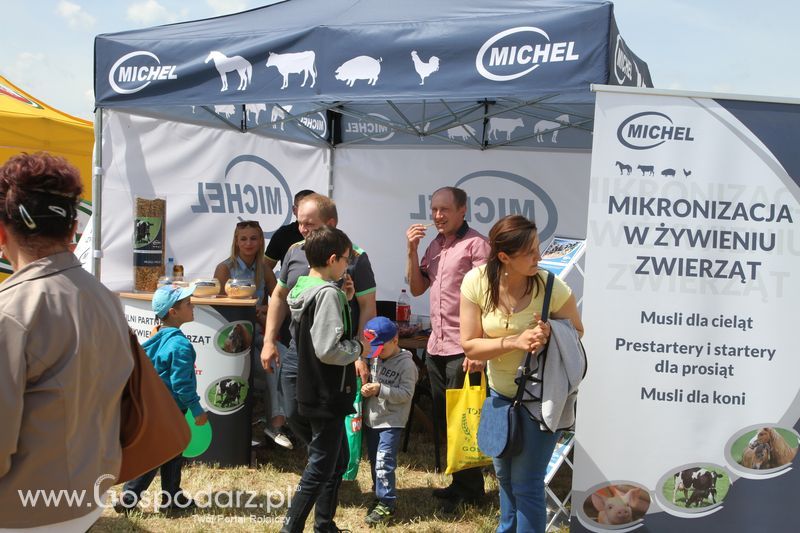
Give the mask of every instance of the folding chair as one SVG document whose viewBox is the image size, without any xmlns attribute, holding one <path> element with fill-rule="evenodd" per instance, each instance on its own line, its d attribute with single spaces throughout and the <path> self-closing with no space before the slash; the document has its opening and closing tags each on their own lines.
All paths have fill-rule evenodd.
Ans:
<svg viewBox="0 0 800 533">
<path fill-rule="evenodd" d="M 551 502 L 555 508 L 547 524 L 546 530 L 548 531 L 558 522 L 568 523 L 570 514 L 569 510 L 566 506 L 570 503 L 571 495 L 571 490 L 562 501 L 550 488 L 549 485 L 557 472 L 565 465 L 572 471 L 573 465 L 568 456 L 574 445 L 575 441 L 573 432 L 565 431 L 557 443 L 546 470 L 546 474 L 544 479 L 548 514 L 550 514 Z M 563 514 L 563 520 L 559 519 Z"/>
</svg>

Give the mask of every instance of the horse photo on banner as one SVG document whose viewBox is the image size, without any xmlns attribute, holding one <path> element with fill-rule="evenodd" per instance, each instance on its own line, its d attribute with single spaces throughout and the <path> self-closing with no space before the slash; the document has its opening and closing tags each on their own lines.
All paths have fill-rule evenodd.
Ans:
<svg viewBox="0 0 800 533">
<path fill-rule="evenodd" d="M 797 297 L 800 292 L 800 237 L 796 231 L 800 208 L 800 159 L 795 143 L 800 136 L 800 100 L 756 101 L 727 96 L 620 90 L 601 86 L 597 98 L 587 234 L 583 315 L 587 333 L 583 340 L 593 363 L 579 393 L 571 532 L 642 529 L 653 532 L 736 532 L 797 530 L 796 496 L 800 490 L 800 473 L 794 467 L 800 439 L 800 362 L 796 347 Z"/>
</svg>

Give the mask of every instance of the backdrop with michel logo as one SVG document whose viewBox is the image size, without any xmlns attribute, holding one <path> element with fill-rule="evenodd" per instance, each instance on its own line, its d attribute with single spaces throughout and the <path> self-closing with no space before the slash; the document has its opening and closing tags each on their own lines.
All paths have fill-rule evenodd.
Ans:
<svg viewBox="0 0 800 533">
<path fill-rule="evenodd" d="M 104 253 L 101 274 L 102 281 L 113 290 L 131 290 L 133 277 L 132 252 L 135 197 L 166 199 L 166 256 L 185 266 L 185 278 L 210 277 L 219 262 L 229 257 L 235 224 L 242 220 L 258 220 L 268 240 L 277 228 L 293 220 L 292 209 L 293 195 L 303 188 L 326 192 L 328 180 L 328 150 L 321 148 L 236 132 L 106 110 L 104 114 L 103 144 L 104 178 L 102 200 L 106 206 L 113 206 L 102 211 L 102 249 Z"/>
<path fill-rule="evenodd" d="M 187 278 L 212 276 L 216 264 L 228 256 L 235 223 L 240 220 L 258 219 L 268 240 L 278 227 L 292 221 L 292 196 L 305 187 L 326 194 L 330 172 L 328 149 L 230 131 L 104 110 L 104 159 L 106 167 L 102 200 L 115 207 L 102 212 L 102 281 L 114 290 L 131 290 L 134 198 L 166 198 L 166 255 L 184 266 Z M 379 299 L 395 300 L 405 285 L 406 229 L 413 223 L 430 222 L 430 195 L 441 186 L 454 185 L 465 189 L 469 196 L 467 218 L 470 225 L 486 236 L 494 223 L 506 214 L 521 214 L 537 221 L 543 244 L 555 236 L 585 238 L 589 151 L 469 151 L 457 149 L 388 149 L 349 147 L 337 149 L 333 164 L 333 197 L 337 203 L 341 228 L 369 255 L 376 275 Z M 428 295 L 415 300 L 413 313 L 428 314 Z M 431 241 L 435 232 L 432 227 L 419 247 L 421 254 Z"/>
<path fill-rule="evenodd" d="M 405 284 L 406 258 L 406 231 L 411 224 L 431 222 L 430 197 L 435 190 L 444 186 L 459 186 L 468 194 L 467 220 L 471 227 L 487 236 L 493 224 L 505 215 L 521 214 L 536 221 L 543 244 L 555 235 L 581 238 L 585 237 L 589 157 L 589 151 L 554 152 L 536 151 L 469 151 L 454 149 L 414 149 L 339 148 L 334 161 L 335 184 L 334 195 L 339 210 L 340 225 L 358 245 L 367 251 L 378 280 L 378 299 L 396 300 Z M 428 293 L 412 301 L 412 313 L 428 315 Z M 420 259 L 437 232 L 431 226 L 419 247 Z"/>
<path fill-rule="evenodd" d="M 601 87 L 597 97 L 589 206 L 583 316 L 590 369 L 579 393 L 572 531 L 641 530 L 654 531 L 787 531 L 798 523 L 795 503 L 800 484 L 796 463 L 800 425 L 800 366 L 794 333 L 800 289 L 800 241 L 796 222 L 800 214 L 800 162 L 795 143 L 800 134 L 800 101 L 761 102 L 672 94 L 655 95 Z"/>
</svg>

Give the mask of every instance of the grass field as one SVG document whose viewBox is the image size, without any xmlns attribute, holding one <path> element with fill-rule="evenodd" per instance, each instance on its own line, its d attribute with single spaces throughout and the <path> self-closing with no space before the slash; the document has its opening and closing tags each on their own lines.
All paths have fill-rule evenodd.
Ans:
<svg viewBox="0 0 800 533">
<path fill-rule="evenodd" d="M 119 515 L 109 508 L 90 531 L 94 533 L 109 533 L 146 531 L 172 533 L 227 531 L 236 532 L 279 531 L 286 506 L 280 504 L 294 489 L 307 458 L 303 449 L 285 450 L 270 443 L 253 449 L 253 468 L 220 468 L 199 464 L 188 464 L 184 467 L 182 488 L 205 504 L 210 498 L 221 504 L 197 510 L 190 514 L 168 516 L 154 511 L 152 503 L 146 509 L 134 511 L 129 516 Z M 429 436 L 418 423 L 419 432 L 412 432 L 407 453 L 400 452 L 397 471 L 398 509 L 393 521 L 388 527 L 379 527 L 375 531 L 391 531 L 485 533 L 493 532 L 497 525 L 499 506 L 497 483 L 491 467 L 485 469 L 486 498 L 482 505 L 465 507 L 452 517 L 442 514 L 430 489 L 447 486 L 450 476 L 434 472 L 434 448 Z M 337 526 L 355 531 L 369 531 L 363 520 L 372 499 L 369 465 L 363 456 L 357 480 L 343 483 L 336 520 Z M 551 485 L 562 499 L 570 487 L 572 477 L 558 474 Z M 238 505 L 229 505 L 229 495 L 234 491 L 243 491 Z M 254 437 L 264 440 L 261 425 L 254 427 Z M 158 476 L 149 489 L 153 494 L 161 487 Z M 247 502 L 250 493 L 255 495 L 254 502 Z M 260 508 L 248 508 L 247 503 L 257 504 Z M 268 510 L 266 501 L 270 496 L 272 504 Z M 566 528 L 553 530 L 567 532 Z M 122 486 L 113 488 L 118 492 Z"/>
</svg>

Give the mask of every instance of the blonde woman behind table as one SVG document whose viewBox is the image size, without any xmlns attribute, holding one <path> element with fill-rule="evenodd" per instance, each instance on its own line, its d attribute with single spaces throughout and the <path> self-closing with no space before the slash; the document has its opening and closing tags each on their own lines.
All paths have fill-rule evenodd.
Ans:
<svg viewBox="0 0 800 533">
<path fill-rule="evenodd" d="M 537 351 L 546 344 L 551 327 L 540 320 L 546 274 L 538 268 L 540 242 L 535 224 L 518 214 L 500 219 L 489 232 L 490 255 L 487 263 L 468 272 L 461 285 L 460 322 L 461 340 L 466 356 L 471 359 L 487 361 L 490 394 L 512 399 L 517 389 L 514 377 L 527 351 Z M 523 451 L 517 456 L 493 460 L 500 487 L 500 520 L 497 533 L 519 531 L 545 533 L 546 513 L 543 481 L 547 465 L 560 434 L 541 431 L 539 423 L 523 416 Z M 561 280 L 555 277 L 550 306 L 550 317 L 570 320 L 579 334 L 583 334 L 583 327 L 571 289 Z"/>
<path fill-rule="evenodd" d="M 64 160 L 44 153 L 11 157 L 0 169 L 0 249 L 15 273 L 0 285 L 0 480 L 0 531 L 33 531 L 85 532 L 104 510 L 99 499 L 113 483 L 121 465 L 120 428 L 121 395 L 133 366 L 127 325 L 119 298 L 83 269 L 69 247 L 76 229 L 77 207 L 82 190 L 79 172 Z M 36 504 L 24 505 L 19 496 L 26 491 L 46 495 L 85 494 L 89 505 L 75 505 L 64 499 L 57 503 L 41 497 Z"/>
<path fill-rule="evenodd" d="M 254 353 L 259 355 L 263 341 L 263 330 L 267 309 L 267 299 L 276 285 L 276 279 L 274 273 L 268 266 L 265 260 L 265 243 L 263 231 L 257 221 L 241 221 L 236 224 L 231 249 L 231 256 L 217 265 L 214 275 L 221 283 L 220 291 L 223 296 L 225 284 L 229 279 L 250 279 L 256 282 L 256 296 L 258 303 L 256 307 L 257 329 Z M 278 445 L 288 448 L 292 448 L 291 440 L 285 435 L 283 428 L 285 421 L 275 375 L 264 373 L 267 386 L 268 400 L 270 411 L 270 424 L 265 430 L 265 434 Z M 259 360 L 252 366 L 258 373 L 262 367 Z"/>
</svg>

